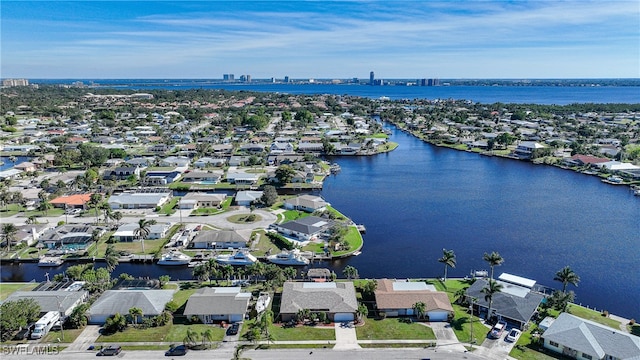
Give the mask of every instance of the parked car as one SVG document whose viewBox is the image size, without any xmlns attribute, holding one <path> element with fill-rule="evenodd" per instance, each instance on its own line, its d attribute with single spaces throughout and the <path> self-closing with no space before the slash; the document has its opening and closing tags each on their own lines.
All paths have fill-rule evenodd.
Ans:
<svg viewBox="0 0 640 360">
<path fill-rule="evenodd" d="M 188 350 L 186 346 L 184 345 L 174 346 L 172 345 L 169 350 L 165 352 L 165 356 L 185 356 Z"/>
<path fill-rule="evenodd" d="M 14 340 L 22 340 L 29 339 L 32 332 L 35 326 L 35 323 L 32 323 L 27 325 L 27 326 L 23 328 L 14 336 Z"/>
<path fill-rule="evenodd" d="M 63 328 L 64 322 L 63 320 L 59 320 L 55 322 L 51 329 L 51 330 L 55 331 L 59 331 Z"/>
<path fill-rule="evenodd" d="M 229 335 L 237 335 L 239 330 L 239 325 L 238 323 L 234 323 L 228 328 L 226 334 Z"/>
<path fill-rule="evenodd" d="M 515 329 L 511 329 L 511 330 L 507 336 L 505 337 L 505 341 L 512 342 L 516 342 L 521 333 L 521 331 L 517 329 L 513 328 Z"/>
<path fill-rule="evenodd" d="M 500 338 L 507 325 L 505 321 L 500 321 L 494 325 L 489 334 L 489 337 L 496 339 Z"/>
<path fill-rule="evenodd" d="M 106 347 L 101 349 L 96 355 L 99 356 L 115 356 L 121 353 L 121 346 L 115 345 L 110 345 Z"/>
</svg>

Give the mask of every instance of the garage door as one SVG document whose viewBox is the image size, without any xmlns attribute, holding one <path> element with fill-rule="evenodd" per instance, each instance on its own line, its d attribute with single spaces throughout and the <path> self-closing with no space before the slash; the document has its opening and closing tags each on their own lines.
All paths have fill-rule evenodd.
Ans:
<svg viewBox="0 0 640 360">
<path fill-rule="evenodd" d="M 334 321 L 336 322 L 340 322 L 353 321 L 354 319 L 354 314 L 350 313 L 336 313 L 334 316 Z"/>
<path fill-rule="evenodd" d="M 448 314 L 447 312 L 431 311 L 433 312 L 428 312 L 429 320 L 430 321 L 436 322 L 441 321 L 447 321 Z"/>
</svg>

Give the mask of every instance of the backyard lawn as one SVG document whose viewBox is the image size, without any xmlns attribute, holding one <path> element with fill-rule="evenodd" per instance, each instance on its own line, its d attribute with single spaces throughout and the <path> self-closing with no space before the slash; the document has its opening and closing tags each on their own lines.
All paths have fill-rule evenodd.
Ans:
<svg viewBox="0 0 640 360">
<path fill-rule="evenodd" d="M 403 339 L 412 340 L 436 340 L 435 334 L 431 328 L 417 323 L 404 323 L 395 318 L 391 318 L 379 320 L 367 318 L 362 326 L 356 326 L 356 332 L 359 340 L 399 340 Z"/>
<path fill-rule="evenodd" d="M 39 283 L 9 283 L 3 282 L 5 283 L 0 283 L 0 301 L 4 301 L 9 295 L 16 291 L 29 291 L 36 287 Z"/>
</svg>

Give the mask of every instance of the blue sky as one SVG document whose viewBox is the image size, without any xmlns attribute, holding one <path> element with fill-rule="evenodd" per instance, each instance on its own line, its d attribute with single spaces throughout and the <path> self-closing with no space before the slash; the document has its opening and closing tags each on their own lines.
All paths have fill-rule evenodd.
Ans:
<svg viewBox="0 0 640 360">
<path fill-rule="evenodd" d="M 367 78 L 370 70 L 379 78 L 640 78 L 640 1 L 559 1 L 543 0 L 521 1 L 252 1 L 36 1 L 32 2 L 2 0 L 0 4 L 1 16 L 1 77 L 48 78 L 221 78 L 224 73 L 248 74 L 255 78 L 353 78 Z"/>
</svg>

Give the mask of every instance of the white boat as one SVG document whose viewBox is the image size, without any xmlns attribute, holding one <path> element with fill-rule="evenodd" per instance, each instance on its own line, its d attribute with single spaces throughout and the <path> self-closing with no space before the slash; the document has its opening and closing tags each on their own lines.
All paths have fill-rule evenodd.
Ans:
<svg viewBox="0 0 640 360">
<path fill-rule="evenodd" d="M 41 257 L 38 263 L 39 268 L 40 267 L 56 267 L 62 265 L 64 261 L 61 257 L 54 256 L 52 257 L 44 256 L 42 257 Z"/>
<path fill-rule="evenodd" d="M 604 182 L 611 184 L 622 184 L 624 180 L 620 177 L 618 176 L 610 176 L 605 180 L 601 180 Z"/>
<path fill-rule="evenodd" d="M 256 262 L 257 258 L 248 251 L 248 249 L 240 249 L 235 251 L 231 254 L 222 254 L 215 257 L 215 258 L 218 263 L 231 265 L 242 266 L 250 265 Z"/>
<path fill-rule="evenodd" d="M 636 196 L 640 196 L 640 189 L 636 189 L 635 191 L 634 189 L 634 195 Z"/>
<path fill-rule="evenodd" d="M 284 251 L 278 254 L 269 256 L 268 255 L 267 260 L 275 264 L 282 265 L 288 265 L 299 266 L 308 265 L 310 261 L 304 257 L 300 254 L 299 250 L 295 249 L 290 251 Z"/>
<path fill-rule="evenodd" d="M 255 307 L 256 311 L 258 314 L 266 310 L 270 303 L 271 299 L 271 298 L 268 292 L 261 292 L 257 300 Z"/>
<path fill-rule="evenodd" d="M 176 266 L 183 265 L 188 265 L 191 261 L 191 257 L 188 256 L 178 251 L 171 251 L 171 252 L 164 254 L 158 262 L 157 264 L 160 265 Z"/>
</svg>

